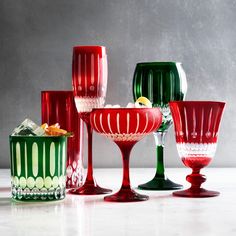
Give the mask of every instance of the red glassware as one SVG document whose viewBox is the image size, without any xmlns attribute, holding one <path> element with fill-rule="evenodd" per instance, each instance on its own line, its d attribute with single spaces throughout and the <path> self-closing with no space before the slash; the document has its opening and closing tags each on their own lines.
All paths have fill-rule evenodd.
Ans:
<svg viewBox="0 0 236 236">
<path fill-rule="evenodd" d="M 79 188 L 71 189 L 69 192 L 73 194 L 87 195 L 104 194 L 112 191 L 109 189 L 102 188 L 98 186 L 93 176 L 92 149 L 92 129 L 90 123 L 90 113 L 93 108 L 98 108 L 104 106 L 105 99 L 107 86 L 107 61 L 106 48 L 102 46 L 77 46 L 73 48 L 72 76 L 72 82 L 76 107 L 80 117 L 85 123 L 87 128 L 88 136 L 88 161 L 87 176 L 84 184 Z"/>
<path fill-rule="evenodd" d="M 67 160 L 66 171 L 67 175 L 66 184 L 66 188 L 69 188 L 81 186 L 83 182 L 83 170 L 84 172 L 83 163 L 82 145 L 83 143 L 83 125 L 82 121 L 78 115 L 74 100 L 73 91 L 41 91 L 41 115 L 42 123 L 47 123 L 50 125 L 57 123 L 59 123 L 61 128 L 71 132 L 73 132 L 74 136 L 69 138 L 67 144 Z"/>
<path fill-rule="evenodd" d="M 107 61 L 106 48 L 102 46 L 77 46 L 73 48 L 72 76 L 72 81 L 73 87 L 76 106 L 79 113 L 85 112 L 85 113 L 89 112 L 94 108 L 104 107 L 107 85 Z"/>
<path fill-rule="evenodd" d="M 201 188 L 201 184 L 206 181 L 206 177 L 200 173 L 201 168 L 207 166 L 211 161 L 216 151 L 219 127 L 225 104 L 224 102 L 204 101 L 176 101 L 174 102 L 170 102 L 170 107 L 174 123 L 178 153 L 185 166 L 192 168 L 192 173 L 186 177 L 187 181 L 191 183 L 191 187 L 186 190 L 174 192 L 172 195 L 184 197 L 211 197 L 219 195 L 219 192 L 211 191 Z"/>
<path fill-rule="evenodd" d="M 90 118 L 91 124 L 94 130 L 103 135 L 114 141 L 120 149 L 122 154 L 123 164 L 123 181 L 120 190 L 116 193 L 112 195 L 104 197 L 104 201 L 119 202 L 124 202 L 143 201 L 148 199 L 148 196 L 140 194 L 131 189 L 130 185 L 129 170 L 129 163 L 130 153 L 133 147 L 137 142 L 150 133 L 158 129 L 161 124 L 162 120 L 162 115 L 159 108 L 105 108 L 101 109 L 94 109 L 91 114 Z"/>
</svg>

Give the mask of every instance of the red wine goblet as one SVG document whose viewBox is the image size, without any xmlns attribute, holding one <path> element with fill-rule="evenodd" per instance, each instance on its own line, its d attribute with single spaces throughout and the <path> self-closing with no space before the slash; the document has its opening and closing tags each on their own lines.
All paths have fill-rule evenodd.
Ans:
<svg viewBox="0 0 236 236">
<path fill-rule="evenodd" d="M 219 127 L 225 103 L 224 102 L 206 101 L 175 101 L 170 103 L 170 107 L 174 123 L 177 148 L 180 157 L 185 166 L 192 168 L 192 173 L 185 178 L 191 184 L 190 188 L 186 190 L 173 192 L 174 196 L 199 198 L 204 197 L 213 197 L 219 195 L 219 192 L 215 191 L 211 191 L 201 188 L 201 184 L 206 181 L 206 177 L 200 173 L 200 170 L 209 164 L 215 155 L 217 144 Z"/>
</svg>

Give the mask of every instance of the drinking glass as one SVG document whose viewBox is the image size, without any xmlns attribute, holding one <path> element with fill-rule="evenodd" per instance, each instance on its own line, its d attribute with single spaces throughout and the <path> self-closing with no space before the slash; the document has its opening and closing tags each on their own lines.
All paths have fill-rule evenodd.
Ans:
<svg viewBox="0 0 236 236">
<path fill-rule="evenodd" d="M 98 194 L 103 194 L 111 192 L 111 190 L 100 187 L 96 182 L 93 176 L 92 144 L 92 128 L 90 122 L 90 114 L 93 108 L 99 108 L 104 106 L 105 99 L 107 86 L 107 61 L 106 48 L 102 46 L 77 46 L 73 48 L 72 76 L 72 82 L 76 107 L 80 117 L 85 123 L 87 128 L 88 138 L 88 159 L 87 176 L 85 182 L 81 187 L 72 189 L 69 192 L 73 194 L 91 195 Z"/>
<path fill-rule="evenodd" d="M 206 181 L 206 177 L 200 173 L 201 168 L 207 166 L 212 160 L 215 154 L 217 145 L 219 127 L 225 103 L 224 102 L 208 101 L 175 101 L 170 103 L 170 108 L 173 116 L 177 148 L 180 157 L 185 166 L 192 168 L 192 173 L 186 177 L 187 181 L 191 183 L 191 187 L 186 190 L 173 192 L 173 195 L 183 197 L 211 197 L 219 195 L 219 192 L 211 191 L 201 188 L 201 184 Z"/>
<path fill-rule="evenodd" d="M 71 188 L 81 186 L 83 182 L 83 172 L 84 172 L 82 156 L 83 150 L 83 125 L 82 121 L 78 115 L 74 100 L 73 91 L 41 91 L 41 113 L 42 123 L 47 123 L 50 125 L 57 123 L 59 123 L 61 128 L 71 132 L 73 132 L 73 137 L 68 137 L 67 148 L 67 158 L 66 171 L 67 175 L 66 182 L 66 188 Z"/>
<path fill-rule="evenodd" d="M 104 197 L 104 201 L 119 202 L 124 202 L 143 201 L 148 199 L 148 196 L 140 194 L 131 189 L 130 185 L 129 170 L 129 165 L 130 153 L 133 147 L 137 142 L 150 133 L 157 129 L 161 125 L 162 117 L 160 110 L 157 108 L 105 108 L 101 109 L 94 109 L 91 114 L 91 124 L 94 130 L 110 139 L 116 143 L 120 150 L 122 154 L 123 164 L 123 181 L 120 190 L 116 193 L 112 195 Z"/>
<path fill-rule="evenodd" d="M 182 187 L 182 185 L 177 184 L 168 179 L 165 174 L 164 163 L 164 143 L 166 134 L 169 128 L 172 124 L 172 119 L 171 114 L 168 103 L 173 100 L 184 100 L 187 90 L 186 76 L 181 64 L 177 62 L 147 62 L 145 63 L 138 63 L 135 70 L 134 74 L 133 83 L 133 95 L 135 100 L 141 96 L 147 97 L 152 103 L 154 107 L 160 107 L 162 114 L 162 123 L 160 127 L 154 132 L 154 136 L 156 145 L 156 154 L 157 158 L 156 171 L 154 178 L 150 181 L 144 184 L 138 185 L 139 189 L 150 190 L 167 190 L 178 189 Z"/>
<path fill-rule="evenodd" d="M 66 192 L 66 157 L 67 137 L 63 136 L 15 136 L 11 135 L 9 138 L 10 142 L 11 172 L 11 178 L 12 198 L 21 201 L 47 201 L 64 199 Z"/>
</svg>

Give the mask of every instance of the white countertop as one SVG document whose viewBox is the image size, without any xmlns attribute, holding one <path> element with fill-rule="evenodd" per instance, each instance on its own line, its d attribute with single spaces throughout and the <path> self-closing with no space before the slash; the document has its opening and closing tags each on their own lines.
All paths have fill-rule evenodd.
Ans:
<svg viewBox="0 0 236 236">
<path fill-rule="evenodd" d="M 220 191 L 220 196 L 212 198 L 193 199 L 185 198 L 172 197 L 171 191 L 146 191 L 136 190 L 151 196 L 148 201 L 132 203 L 110 203 L 102 201 L 104 195 L 90 196 L 84 196 L 66 195 L 66 200 L 42 203 L 23 203 L 12 201 L 10 197 L 10 178 L 9 170 L 0 170 L 0 236 L 7 236 L 11 235 L 18 236 L 33 236 L 37 235 L 44 236 L 49 236 L 53 235 L 60 236 L 71 235 L 69 236 L 116 235 L 135 236 L 140 235 L 144 235 L 148 236 L 155 235 L 191 236 L 196 235 L 201 236 L 236 235 L 236 168 L 206 168 L 201 172 L 207 176 L 207 182 L 203 184 L 205 188 Z M 119 189 L 121 183 L 122 169 L 95 169 L 95 176 L 97 181 L 101 186 L 111 188 L 115 191 Z M 149 180 L 154 175 L 155 169 L 131 169 L 131 183 L 134 188 L 139 184 Z M 189 186 L 185 179 L 186 174 L 190 173 L 190 169 L 186 168 L 180 169 L 167 169 L 166 172 L 171 180 Z"/>
</svg>

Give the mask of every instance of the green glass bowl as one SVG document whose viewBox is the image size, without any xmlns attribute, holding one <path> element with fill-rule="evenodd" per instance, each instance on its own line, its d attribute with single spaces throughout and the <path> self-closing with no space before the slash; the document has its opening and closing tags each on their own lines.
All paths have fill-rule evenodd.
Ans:
<svg viewBox="0 0 236 236">
<path fill-rule="evenodd" d="M 12 198 L 17 200 L 30 201 L 34 200 L 37 201 L 42 201 L 59 200 L 65 198 L 66 182 L 66 157 L 67 137 L 61 136 L 10 136 L 10 146 L 11 168 L 11 176 Z"/>
</svg>

